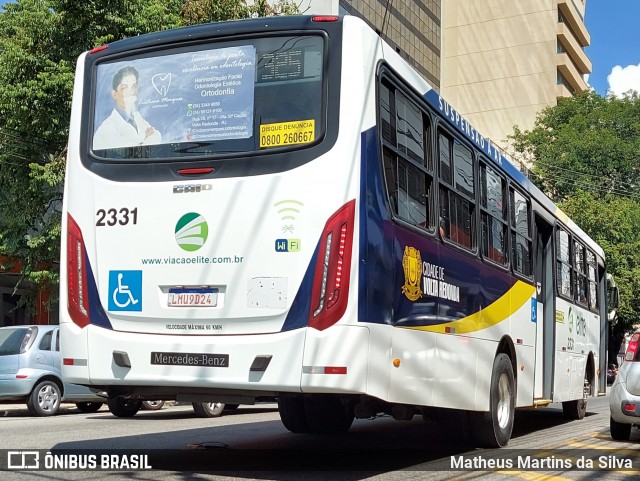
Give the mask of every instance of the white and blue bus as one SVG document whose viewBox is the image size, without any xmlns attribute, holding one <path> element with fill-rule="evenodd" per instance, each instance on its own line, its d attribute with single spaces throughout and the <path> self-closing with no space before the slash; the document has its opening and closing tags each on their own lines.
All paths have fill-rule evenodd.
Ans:
<svg viewBox="0 0 640 481">
<path fill-rule="evenodd" d="M 68 381 L 108 391 L 113 413 L 131 417 L 146 398 L 251 403 L 262 396 L 276 397 L 284 426 L 292 432 L 334 433 L 347 431 L 355 418 L 370 418 L 385 412 L 400 420 L 419 414 L 442 422 L 447 430 L 457 424 L 471 428 L 477 446 L 505 446 L 511 437 L 515 410 L 561 402 L 568 418 L 583 418 L 587 398 L 605 392 L 606 278 L 603 250 L 557 208 L 364 22 L 354 17 L 285 16 L 208 24 L 138 36 L 89 51 L 79 58 L 73 96 L 64 199 L 60 310 L 64 375 Z"/>
</svg>

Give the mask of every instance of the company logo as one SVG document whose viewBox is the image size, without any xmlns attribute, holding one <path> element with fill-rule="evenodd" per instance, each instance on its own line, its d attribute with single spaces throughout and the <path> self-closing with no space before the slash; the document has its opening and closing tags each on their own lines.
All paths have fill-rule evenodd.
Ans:
<svg viewBox="0 0 640 481">
<path fill-rule="evenodd" d="M 420 298 L 422 294 L 420 286 L 420 282 L 422 275 L 422 262 L 420 253 L 416 248 L 412 247 L 406 246 L 404 251 L 402 263 L 404 272 L 405 281 L 402 287 L 402 292 L 409 300 L 414 301 Z"/>
<path fill-rule="evenodd" d="M 196 251 L 202 247 L 206 241 L 208 236 L 208 225 L 204 218 L 199 213 L 189 213 L 182 216 L 178 221 L 175 228 L 175 239 L 179 246 L 184 250 L 190 252 Z"/>
<path fill-rule="evenodd" d="M 173 194 L 188 193 L 197 193 L 205 191 L 211 191 L 213 186 L 210 184 L 191 184 L 187 185 L 173 185 Z"/>
<path fill-rule="evenodd" d="M 7 469 L 39 469 L 40 465 L 40 453 L 37 451 L 8 451 L 7 456 Z"/>
</svg>

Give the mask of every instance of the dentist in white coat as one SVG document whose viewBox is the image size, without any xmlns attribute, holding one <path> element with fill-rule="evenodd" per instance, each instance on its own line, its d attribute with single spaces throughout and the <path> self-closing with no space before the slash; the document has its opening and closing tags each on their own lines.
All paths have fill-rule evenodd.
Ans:
<svg viewBox="0 0 640 481">
<path fill-rule="evenodd" d="M 129 66 L 121 68 L 114 76 L 111 95 L 115 102 L 115 107 L 110 115 L 103 121 L 94 134 L 93 145 L 94 150 L 156 144 L 161 143 L 161 134 L 148 123 L 136 109 L 138 77 L 138 72 L 134 67 Z"/>
</svg>

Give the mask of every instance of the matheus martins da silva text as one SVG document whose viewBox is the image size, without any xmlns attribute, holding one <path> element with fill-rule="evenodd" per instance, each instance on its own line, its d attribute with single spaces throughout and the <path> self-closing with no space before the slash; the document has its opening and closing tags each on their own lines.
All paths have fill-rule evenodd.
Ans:
<svg viewBox="0 0 640 481">
<path fill-rule="evenodd" d="M 462 470 L 471 469 L 475 470 L 496 469 L 514 469 L 536 470 L 579 469 L 587 470 L 594 469 L 633 469 L 633 464 L 631 459 L 623 458 L 613 455 L 603 455 L 596 458 L 581 456 L 571 459 L 552 456 L 544 457 L 522 456 L 521 455 L 511 458 L 507 457 L 501 458 L 486 458 L 479 456 L 470 457 L 458 456 L 452 456 L 450 465 L 451 469 L 458 469 Z"/>
</svg>

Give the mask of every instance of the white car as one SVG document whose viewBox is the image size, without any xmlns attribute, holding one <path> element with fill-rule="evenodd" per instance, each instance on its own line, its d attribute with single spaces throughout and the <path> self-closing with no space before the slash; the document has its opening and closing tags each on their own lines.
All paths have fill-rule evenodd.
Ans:
<svg viewBox="0 0 640 481">
<path fill-rule="evenodd" d="M 629 440 L 632 426 L 640 427 L 640 329 L 632 335 L 624 356 L 624 360 L 618 371 L 610 392 L 610 429 L 611 437 L 615 440 Z"/>
</svg>

